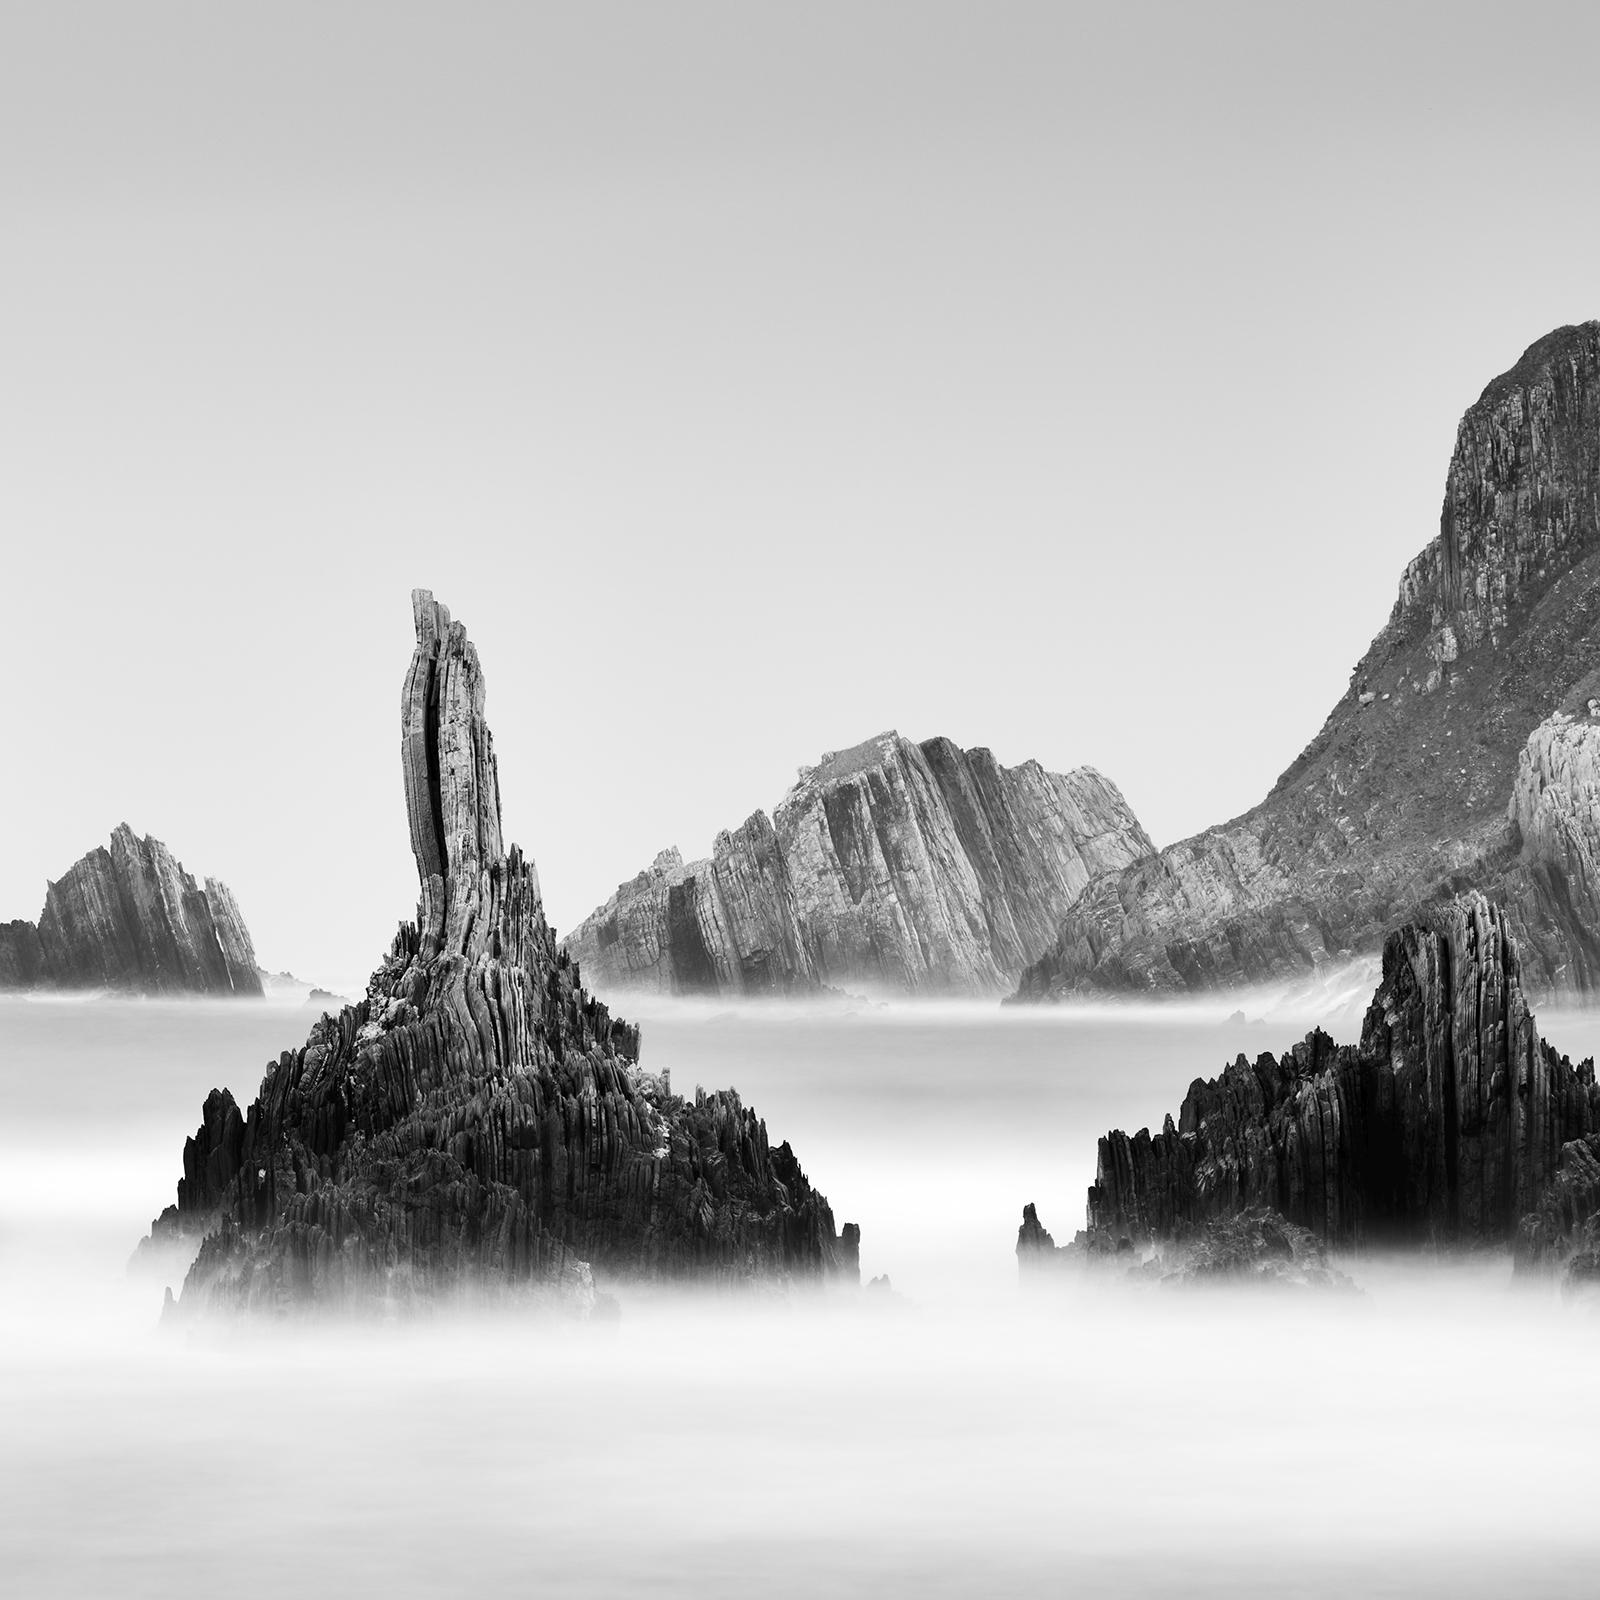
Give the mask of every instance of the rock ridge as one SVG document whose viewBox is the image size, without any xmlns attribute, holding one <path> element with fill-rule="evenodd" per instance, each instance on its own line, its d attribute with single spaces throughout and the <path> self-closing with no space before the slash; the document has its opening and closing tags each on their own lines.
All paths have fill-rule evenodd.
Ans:
<svg viewBox="0 0 1600 1600">
<path fill-rule="evenodd" d="M 771 818 L 761 811 L 717 837 L 710 858 L 686 864 L 676 849 L 666 850 L 567 936 L 566 948 L 606 988 L 640 987 L 668 993 L 785 994 L 841 985 L 920 994 L 1004 993 L 1051 939 L 1061 916 L 1092 878 L 1154 851 L 1116 786 L 1090 767 L 1053 775 L 1032 761 L 1006 769 L 985 749 L 963 750 L 944 737 L 916 744 L 891 731 L 806 766 Z"/>
<path fill-rule="evenodd" d="M 1580 819 L 1593 757 L 1544 727 L 1559 712 L 1589 724 L 1600 713 L 1600 322 L 1550 332 L 1486 388 L 1462 418 L 1447 476 L 1439 533 L 1405 570 L 1392 611 L 1321 730 L 1255 809 L 1094 881 L 1063 919 L 1051 947 L 1019 980 L 1019 1000 L 1055 999 L 1086 992 L 1175 992 L 1275 980 L 1379 949 L 1389 928 L 1474 886 L 1503 901 L 1524 949 L 1529 983 L 1537 989 L 1588 992 L 1600 981 L 1595 938 L 1600 912 Z M 1524 772 L 1534 769 L 1546 798 L 1532 827 Z"/>
<path fill-rule="evenodd" d="M 360 1002 L 319 1020 L 304 1045 L 269 1065 L 256 1100 L 243 1112 L 225 1090 L 213 1090 L 185 1151 L 177 1201 L 152 1225 L 152 1245 L 200 1242 L 178 1305 L 277 1310 L 356 1304 L 406 1307 L 481 1295 L 550 1297 L 583 1310 L 594 1306 L 594 1277 L 735 1283 L 810 1281 L 857 1274 L 859 1230 L 835 1230 L 827 1200 L 814 1190 L 787 1143 L 770 1145 L 764 1123 L 731 1091 L 682 1097 L 638 1065 L 639 1035 L 583 990 L 577 965 L 555 945 L 532 862 L 502 840 L 498 780 L 478 653 L 446 609 L 421 589 L 412 596 L 417 640 L 402 694 L 402 774 L 420 890 L 417 922 L 404 924 Z"/>
</svg>

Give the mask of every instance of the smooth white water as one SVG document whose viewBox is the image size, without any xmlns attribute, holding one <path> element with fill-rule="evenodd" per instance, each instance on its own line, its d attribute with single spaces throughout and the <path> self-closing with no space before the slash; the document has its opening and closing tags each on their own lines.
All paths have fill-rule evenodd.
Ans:
<svg viewBox="0 0 1600 1600">
<path fill-rule="evenodd" d="M 1600 1437 L 1600 1319 L 1547 1293 L 1513 1291 L 1504 1262 L 1346 1262 L 1368 1292 L 1352 1300 L 1123 1290 L 1073 1282 L 1049 1297 L 1019 1296 L 1012 1246 L 1026 1199 L 1062 1240 L 1079 1225 L 1099 1132 L 1153 1123 L 1238 1050 L 1282 1049 L 1313 1020 L 1280 1003 L 1271 1024 L 1225 1024 L 1226 1006 L 1135 1012 L 1003 1012 L 985 1007 L 790 1009 L 654 1004 L 643 1013 L 646 1064 L 671 1069 L 677 1089 L 735 1083 L 847 1219 L 863 1225 L 863 1274 L 891 1273 L 899 1298 L 816 1302 L 624 1296 L 622 1321 L 607 1328 L 508 1316 L 408 1325 L 159 1330 L 160 1281 L 127 1277 L 126 1258 L 172 1191 L 205 1091 L 220 1082 L 248 1101 L 267 1058 L 304 1037 L 310 1013 L 285 1006 L 5 1000 L 0 1017 L 0 1590 L 21 1595 L 614 1593 L 722 1595 L 1406 1595 L 1593 1594 L 1600 1565 L 1594 1438 Z M 1600 1016 L 1542 1017 L 1562 1049 L 1593 1053 Z M 1360 1021 L 1346 1006 L 1331 1031 L 1351 1039 Z"/>
</svg>

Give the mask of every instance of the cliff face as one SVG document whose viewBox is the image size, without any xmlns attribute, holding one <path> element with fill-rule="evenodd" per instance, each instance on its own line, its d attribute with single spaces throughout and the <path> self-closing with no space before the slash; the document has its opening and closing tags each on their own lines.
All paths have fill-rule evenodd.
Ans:
<svg viewBox="0 0 1600 1600">
<path fill-rule="evenodd" d="M 271 1308 L 538 1291 L 593 1301 L 591 1264 L 615 1276 L 727 1280 L 810 1278 L 855 1270 L 858 1231 L 836 1233 L 826 1200 L 812 1189 L 788 1145 L 770 1146 L 764 1125 L 731 1092 L 682 1098 L 638 1067 L 638 1035 L 583 992 L 577 966 L 554 945 L 533 865 L 502 841 L 497 773 L 477 653 L 446 609 L 421 590 L 414 597 L 417 643 L 402 697 L 402 762 L 411 836 L 421 887 L 417 924 L 405 924 L 361 1002 L 317 1023 L 305 1045 L 271 1064 L 247 1113 L 224 1091 L 213 1091 L 185 1153 L 177 1200 L 152 1227 L 156 1242 L 202 1237 L 180 1304 Z"/>
<path fill-rule="evenodd" d="M 1600 983 L 1600 801 L 1600 699 L 1576 716 L 1559 710 L 1534 730 L 1521 754 L 1509 812 L 1519 843 L 1518 861 L 1506 873 L 1502 892 L 1525 947 L 1531 950 L 1535 969 L 1557 987 L 1593 993 Z"/>
<path fill-rule="evenodd" d="M 248 931 L 231 890 L 213 878 L 200 887 L 159 839 L 137 837 L 125 823 L 113 833 L 109 846 L 91 851 L 49 887 L 38 925 L 17 921 L 0 930 L 0 987 L 103 988 L 153 994 L 261 995 L 263 989 Z"/>
<path fill-rule="evenodd" d="M 1591 988 L 1600 975 L 1588 929 L 1600 924 L 1590 879 L 1566 875 L 1577 859 L 1547 830 L 1529 841 L 1517 796 L 1524 757 L 1544 772 L 1547 793 L 1581 770 L 1535 747 L 1539 726 L 1560 709 L 1586 720 L 1600 711 L 1595 670 L 1600 641 L 1600 323 L 1560 329 L 1531 347 L 1513 369 L 1491 383 L 1461 422 L 1447 480 L 1439 535 L 1404 573 L 1393 612 L 1318 735 L 1255 810 L 1093 884 L 1063 921 L 1051 949 L 1020 980 L 1019 999 L 1046 999 L 1083 991 L 1174 991 L 1283 977 L 1345 955 L 1374 951 L 1395 922 L 1470 885 L 1504 896 L 1524 937 L 1529 980 L 1538 987 Z"/>
<path fill-rule="evenodd" d="M 710 859 L 685 865 L 676 850 L 667 851 L 571 933 L 566 946 L 597 982 L 680 993 L 771 993 L 843 984 L 932 993 L 1002 992 L 1049 940 L 1062 915 L 1092 878 L 1150 853 L 1154 849 L 1114 785 L 1090 768 L 1053 775 L 1032 762 L 1007 770 L 985 749 L 962 751 L 945 738 L 914 744 L 889 732 L 805 769 L 771 821 L 759 811 L 737 831 L 719 834 Z"/>
<path fill-rule="evenodd" d="M 1252 1065 L 1242 1055 L 1216 1079 L 1192 1084 L 1175 1124 L 1169 1115 L 1160 1134 L 1112 1132 L 1100 1140 L 1096 1182 L 1089 1192 L 1089 1231 L 1102 1239 L 1182 1239 L 1211 1223 L 1264 1205 L 1330 1244 L 1417 1243 L 1507 1244 L 1544 1204 L 1558 1175 L 1600 1128 L 1600 1098 L 1592 1061 L 1576 1066 L 1540 1038 L 1523 994 L 1519 955 L 1501 914 L 1476 893 L 1453 905 L 1434 928 L 1411 924 L 1391 935 L 1384 948 L 1382 980 L 1367 1014 L 1359 1046 L 1339 1046 L 1317 1031 L 1281 1057 L 1263 1054 Z"/>
<path fill-rule="evenodd" d="M 22 919 L 0 925 L 0 991 L 33 988 L 40 982 L 43 956 L 36 924 Z"/>
</svg>

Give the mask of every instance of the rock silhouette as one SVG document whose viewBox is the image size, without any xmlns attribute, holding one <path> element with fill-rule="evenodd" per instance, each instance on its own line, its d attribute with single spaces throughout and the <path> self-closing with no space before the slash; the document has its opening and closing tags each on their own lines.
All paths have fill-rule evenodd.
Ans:
<svg viewBox="0 0 1600 1600">
<path fill-rule="evenodd" d="M 1384 945 L 1382 980 L 1366 1016 L 1359 1046 L 1339 1046 L 1319 1030 L 1281 1056 L 1238 1057 L 1218 1078 L 1192 1084 L 1175 1122 L 1169 1115 L 1160 1133 L 1111 1131 L 1099 1141 L 1097 1177 L 1088 1198 L 1088 1235 L 1110 1242 L 1183 1239 L 1253 1208 L 1267 1207 L 1328 1245 L 1509 1245 L 1545 1204 L 1571 1150 L 1600 1132 L 1600 1098 L 1592 1060 L 1577 1066 L 1540 1038 L 1523 994 L 1519 958 L 1503 915 L 1482 896 L 1470 893 L 1439 916 L 1434 926 L 1406 925 Z"/>
<path fill-rule="evenodd" d="M 858 1229 L 836 1233 L 827 1201 L 812 1188 L 788 1145 L 770 1146 L 764 1124 L 731 1091 L 682 1097 L 638 1066 L 638 1034 L 583 991 L 577 966 L 557 946 L 544 914 L 534 865 L 502 840 L 498 779 L 478 657 L 462 628 L 425 590 L 413 595 L 417 642 L 402 696 L 402 764 L 411 838 L 422 890 L 416 924 L 404 924 L 360 1003 L 318 1021 L 304 1046 L 281 1055 L 246 1113 L 222 1090 L 207 1097 L 202 1124 L 186 1145 L 178 1201 L 153 1225 L 152 1241 L 202 1240 L 177 1304 L 273 1309 L 349 1303 L 432 1303 L 454 1297 L 534 1292 L 592 1306 L 595 1268 L 612 1279 L 689 1279 L 731 1284 L 857 1275 Z"/>
<path fill-rule="evenodd" d="M 916 744 L 891 731 L 806 768 L 771 820 L 762 811 L 716 839 L 711 858 L 686 865 L 676 848 L 664 852 L 569 935 L 565 945 L 593 979 L 608 988 L 641 987 L 673 993 L 788 994 L 841 984 L 920 993 L 1000 993 L 1011 988 L 1024 966 L 1048 946 L 1062 915 L 1093 877 L 1152 853 L 1153 846 L 1114 785 L 1090 767 L 1053 775 L 1034 762 L 1006 769 L 985 749 L 962 750 L 942 737 Z"/>
<path fill-rule="evenodd" d="M 124 823 L 113 832 L 108 846 L 90 851 L 49 888 L 38 924 L 20 921 L 0 926 L 0 988 L 104 989 L 151 994 L 262 995 L 263 988 L 250 936 L 232 891 L 214 878 L 199 885 L 159 839 L 138 836 Z"/>
<path fill-rule="evenodd" d="M 1089 991 L 1185 991 L 1293 976 L 1323 963 L 1379 950 L 1388 929 L 1467 888 L 1484 889 L 1508 908 L 1534 989 L 1588 991 L 1600 984 L 1600 884 L 1593 875 L 1595 742 L 1600 710 L 1600 322 L 1554 330 L 1490 385 L 1462 419 L 1447 479 L 1439 534 L 1403 573 L 1393 610 L 1320 732 L 1255 809 L 1093 882 L 1066 915 L 1049 951 L 1022 976 L 1017 996 L 1030 1001 Z"/>
</svg>

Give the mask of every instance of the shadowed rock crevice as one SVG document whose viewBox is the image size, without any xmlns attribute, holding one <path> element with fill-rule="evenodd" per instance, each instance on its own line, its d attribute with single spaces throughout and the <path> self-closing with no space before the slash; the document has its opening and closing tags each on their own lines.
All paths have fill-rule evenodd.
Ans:
<svg viewBox="0 0 1600 1600">
<path fill-rule="evenodd" d="M 304 1046 L 279 1057 L 243 1118 L 225 1092 L 212 1092 L 202 1124 L 186 1148 L 178 1201 L 153 1226 L 154 1241 L 201 1240 L 180 1304 L 280 1308 L 353 1302 L 398 1303 L 530 1291 L 588 1304 L 595 1270 L 612 1279 L 787 1282 L 857 1275 L 858 1230 L 836 1233 L 831 1212 L 786 1144 L 770 1147 L 765 1126 L 731 1091 L 682 1097 L 638 1066 L 639 1034 L 583 991 L 577 966 L 554 944 L 532 863 L 501 843 L 500 798 L 481 667 L 466 633 L 425 590 L 413 595 L 417 643 L 402 695 L 402 770 L 420 889 L 417 924 L 404 924 L 361 1002 L 320 1020 Z"/>
</svg>

